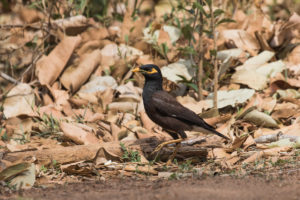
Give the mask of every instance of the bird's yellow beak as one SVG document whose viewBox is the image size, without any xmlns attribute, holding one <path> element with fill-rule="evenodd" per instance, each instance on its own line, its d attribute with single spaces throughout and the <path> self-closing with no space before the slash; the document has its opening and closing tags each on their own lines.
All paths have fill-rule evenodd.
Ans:
<svg viewBox="0 0 300 200">
<path fill-rule="evenodd" d="M 134 67 L 136 68 L 132 69 L 132 72 L 139 72 L 140 70 L 140 68 L 138 67 Z"/>
</svg>

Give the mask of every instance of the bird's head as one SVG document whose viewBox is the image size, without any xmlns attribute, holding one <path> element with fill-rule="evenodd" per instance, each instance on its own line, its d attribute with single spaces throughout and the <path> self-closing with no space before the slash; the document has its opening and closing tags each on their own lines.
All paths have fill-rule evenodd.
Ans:
<svg viewBox="0 0 300 200">
<path fill-rule="evenodd" d="M 148 65 L 143 65 L 139 67 L 134 68 L 132 71 L 134 72 L 138 72 L 142 73 L 145 77 L 147 79 L 162 79 L 162 75 L 160 70 L 159 67 L 153 64 L 146 64 Z"/>
</svg>

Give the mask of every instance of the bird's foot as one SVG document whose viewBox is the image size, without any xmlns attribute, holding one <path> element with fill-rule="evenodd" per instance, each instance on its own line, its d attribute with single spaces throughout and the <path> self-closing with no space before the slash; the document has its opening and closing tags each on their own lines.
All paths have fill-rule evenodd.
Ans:
<svg viewBox="0 0 300 200">
<path fill-rule="evenodd" d="M 169 158 L 166 164 L 168 166 L 172 164 L 172 162 L 174 159 L 178 151 L 181 146 L 181 143 L 177 143 L 176 146 L 176 147 L 172 154 Z"/>
<path fill-rule="evenodd" d="M 169 144 L 178 143 L 182 142 L 184 140 L 182 139 L 175 139 L 177 140 L 172 140 L 164 142 L 158 145 L 152 153 L 153 154 L 158 152 L 165 146 Z"/>
</svg>

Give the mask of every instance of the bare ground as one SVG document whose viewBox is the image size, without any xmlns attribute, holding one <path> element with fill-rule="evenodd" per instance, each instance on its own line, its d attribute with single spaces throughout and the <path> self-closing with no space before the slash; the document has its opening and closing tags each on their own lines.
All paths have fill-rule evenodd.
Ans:
<svg viewBox="0 0 300 200">
<path fill-rule="evenodd" d="M 66 200 L 103 199 L 141 200 L 156 199 L 172 200 L 191 199 L 248 199 L 296 199 L 300 199 L 300 173 L 296 174 L 272 177 L 255 177 L 253 176 L 241 178 L 228 177 L 213 177 L 189 178 L 178 180 L 167 180 L 163 179 L 151 180 L 143 180 L 131 178 L 121 178 L 102 181 L 98 181 L 78 183 L 71 183 L 63 185 L 59 185 L 49 188 L 35 188 L 25 191 L 21 191 L 8 195 L 2 199 L 43 199 L 48 200 L 62 199 Z"/>
</svg>

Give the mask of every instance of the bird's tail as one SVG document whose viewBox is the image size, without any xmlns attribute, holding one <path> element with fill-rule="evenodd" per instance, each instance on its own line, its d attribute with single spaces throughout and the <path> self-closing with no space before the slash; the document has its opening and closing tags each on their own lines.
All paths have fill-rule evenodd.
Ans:
<svg viewBox="0 0 300 200">
<path fill-rule="evenodd" d="M 214 129 L 210 129 L 212 133 L 213 133 L 227 140 L 230 140 L 228 137 L 220 133 L 213 128 Z"/>
<path fill-rule="evenodd" d="M 227 140 L 231 140 L 228 137 L 222 134 L 215 130 L 215 128 L 208 124 L 203 120 L 202 119 L 203 123 L 202 121 L 201 125 L 195 126 L 194 125 L 193 130 L 201 132 L 208 134 L 212 133 L 221 137 Z"/>
</svg>

